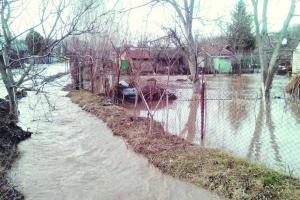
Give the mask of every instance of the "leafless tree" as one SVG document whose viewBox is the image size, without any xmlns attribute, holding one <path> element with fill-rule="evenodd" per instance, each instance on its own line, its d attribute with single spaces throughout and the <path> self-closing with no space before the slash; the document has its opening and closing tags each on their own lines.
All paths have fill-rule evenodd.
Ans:
<svg viewBox="0 0 300 200">
<path fill-rule="evenodd" d="M 156 0 L 158 1 L 167 3 L 173 7 L 177 14 L 180 20 L 182 27 L 184 38 L 185 39 L 184 46 L 186 49 L 188 53 L 188 62 L 191 75 L 193 81 L 194 91 L 198 90 L 199 84 L 199 83 L 197 75 L 197 48 L 193 33 L 193 22 L 196 17 L 194 12 L 196 7 L 195 0 Z"/>
<path fill-rule="evenodd" d="M 297 0 L 290 0 L 290 7 L 281 29 L 277 38 L 276 39 L 274 48 L 271 50 L 271 54 L 269 53 L 268 44 L 268 20 L 267 16 L 268 8 L 268 0 L 263 0 L 262 3 L 261 23 L 259 23 L 259 12 L 258 8 L 259 0 L 252 0 L 254 15 L 255 28 L 257 45 L 259 53 L 259 58 L 261 67 L 262 85 L 262 91 L 264 98 L 269 96 L 272 83 L 276 69 L 276 64 L 280 51 L 281 46 L 291 20 L 294 15 L 295 11 L 296 5 Z"/>
<path fill-rule="evenodd" d="M 18 121 L 18 102 L 16 96 L 17 89 L 27 80 L 31 73 L 34 73 L 36 65 L 31 62 L 25 64 L 25 61 L 43 58 L 46 57 L 52 53 L 54 48 L 60 44 L 63 40 L 72 35 L 79 35 L 84 33 L 91 32 L 95 29 L 95 19 L 100 16 L 109 13 L 106 11 L 96 16 L 87 23 L 82 24 L 82 18 L 93 10 L 102 5 L 100 1 L 93 0 L 84 2 L 63 0 L 58 2 L 54 7 L 55 8 L 49 10 L 49 5 L 50 1 L 46 0 L 41 1 L 40 17 L 36 25 L 32 25 L 21 31 L 14 31 L 11 26 L 12 21 L 22 21 L 21 15 L 14 16 L 14 14 L 20 7 L 22 2 L 18 0 L 1 0 L 1 12 L 0 21 L 1 25 L 0 32 L 1 49 L 0 60 L 0 69 L 1 77 L 8 94 L 10 107 L 10 114 L 14 121 Z M 40 29 L 46 42 L 46 43 L 42 50 L 36 55 L 25 55 L 21 53 L 17 44 L 31 29 Z M 20 65 L 17 75 L 13 67 L 16 63 Z M 12 50 L 14 53 L 14 58 L 12 55 Z"/>
</svg>

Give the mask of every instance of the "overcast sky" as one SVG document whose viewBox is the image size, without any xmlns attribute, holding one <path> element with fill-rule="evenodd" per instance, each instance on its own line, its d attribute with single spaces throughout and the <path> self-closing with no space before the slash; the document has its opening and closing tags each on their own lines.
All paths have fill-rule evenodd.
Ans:
<svg viewBox="0 0 300 200">
<path fill-rule="evenodd" d="M 120 31 L 124 32 L 124 35 L 131 38 L 139 38 L 147 34 L 152 38 L 166 34 L 162 29 L 162 27 L 178 27 L 178 25 L 174 19 L 176 16 L 172 7 L 160 4 L 151 8 L 147 6 L 131 10 L 130 12 L 122 15 L 122 19 L 120 25 Z M 222 33 L 220 26 L 216 24 L 214 20 L 218 18 L 222 19 L 222 23 L 224 24 L 230 21 L 230 15 L 237 1 L 238 0 L 203 0 L 199 1 L 195 0 L 196 4 L 201 3 L 197 10 L 200 16 L 208 20 L 204 23 L 198 20 L 194 20 L 194 29 L 195 33 L 204 36 L 218 35 Z M 42 0 L 20 0 L 21 4 L 20 8 L 16 10 L 15 16 L 18 16 L 17 20 L 12 24 L 13 29 L 21 31 L 30 26 L 37 23 Z M 289 0 L 269 0 L 269 10 L 268 14 L 269 28 L 270 31 L 278 31 L 280 28 L 289 8 Z M 120 4 L 117 8 L 124 9 L 135 7 L 144 4 L 150 0 L 120 0 Z M 50 11 L 60 0 L 49 0 L 47 7 Z M 248 7 L 248 11 L 252 12 L 251 0 L 246 0 Z M 300 17 L 295 17 L 291 24 L 300 23 Z M 296 13 L 300 14 L 300 3 L 297 4 Z M 108 1 L 104 0 L 104 2 L 108 2 L 108 4 L 113 4 L 113 1 Z M 51 18 L 48 23 L 51 24 Z M 129 32 L 125 32 L 126 29 Z"/>
<path fill-rule="evenodd" d="M 153 36 L 163 34 L 161 27 L 174 27 L 176 23 L 174 21 L 174 11 L 172 7 L 168 6 L 155 6 L 154 8 L 144 7 L 137 9 L 131 11 L 129 23 L 132 33 L 139 35 L 143 33 L 143 32 L 147 32 Z M 225 23 L 230 21 L 231 13 L 237 1 L 238 0 L 201 0 L 199 12 L 200 16 L 212 21 L 205 21 L 204 26 L 201 21 L 195 20 L 194 23 L 195 31 L 199 34 L 205 36 L 217 35 L 221 33 L 220 26 L 215 24 L 215 19 L 220 18 Z M 281 27 L 289 8 L 289 0 L 270 0 L 269 3 L 268 19 L 270 31 L 278 31 Z M 148 0 L 130 0 L 132 1 L 125 1 L 131 4 L 127 7 L 141 5 Z M 246 4 L 248 5 L 248 12 L 252 13 L 252 5 L 250 0 L 246 0 Z M 299 23 L 300 25 L 300 17 L 295 17 L 292 22 L 292 24 Z M 299 2 L 296 9 L 296 13 L 300 13 L 300 7 Z"/>
</svg>

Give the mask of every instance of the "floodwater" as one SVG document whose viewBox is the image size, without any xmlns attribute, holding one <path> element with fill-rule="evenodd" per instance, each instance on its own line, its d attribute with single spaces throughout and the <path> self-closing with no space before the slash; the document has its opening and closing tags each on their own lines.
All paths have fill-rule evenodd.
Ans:
<svg viewBox="0 0 300 200">
<path fill-rule="evenodd" d="M 39 95 L 29 92 L 29 97 L 22 99 L 20 104 L 21 116 L 20 126 L 27 128 L 34 132 L 31 138 L 21 143 L 18 147 L 21 153 L 20 159 L 16 163 L 11 172 L 11 177 L 14 184 L 25 195 L 26 199 L 38 200 L 49 199 L 61 200 L 72 199 L 101 199 L 107 200 L 115 199 L 218 199 L 205 190 L 162 174 L 156 169 L 152 167 L 145 158 L 138 155 L 130 150 L 122 139 L 118 137 L 114 137 L 110 129 L 99 119 L 83 111 L 76 105 L 70 102 L 69 98 L 65 97 L 66 92 L 61 91 L 61 84 L 71 82 L 67 76 L 59 80 L 59 85 L 53 85 L 45 86 L 45 93 Z"/>
<path fill-rule="evenodd" d="M 284 92 L 284 88 L 289 81 L 289 77 L 275 76 L 270 102 L 265 104 L 261 103 L 260 86 L 260 77 L 257 73 L 240 77 L 235 77 L 223 75 L 211 76 L 204 77 L 207 85 L 205 105 L 201 112 L 201 104 L 199 95 L 193 95 L 191 85 L 186 82 L 178 83 L 178 89 L 174 90 L 178 97 L 178 99 L 172 102 L 167 106 L 165 102 L 159 107 L 154 117 L 156 120 L 162 122 L 166 130 L 181 137 L 186 139 L 191 142 L 210 148 L 217 148 L 240 157 L 257 161 L 274 169 L 283 171 L 294 176 L 300 177 L 300 136 L 299 132 L 300 128 L 300 104 L 295 101 Z M 143 116 L 147 116 L 147 112 L 144 105 L 139 105 L 139 115 Z M 183 77 L 172 77 L 173 80 Z M 155 108 L 155 101 L 153 105 Z"/>
</svg>

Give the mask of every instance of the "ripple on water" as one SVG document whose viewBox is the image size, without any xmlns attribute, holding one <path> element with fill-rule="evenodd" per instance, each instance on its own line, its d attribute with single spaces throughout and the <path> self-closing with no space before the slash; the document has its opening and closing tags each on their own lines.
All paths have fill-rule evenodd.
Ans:
<svg viewBox="0 0 300 200">
<path fill-rule="evenodd" d="M 58 93 L 62 95 L 56 97 L 56 104 L 57 110 L 53 110 L 52 119 L 53 123 L 46 122 L 42 120 L 32 122 L 27 126 L 37 127 L 41 134 L 34 134 L 31 139 L 22 142 L 19 146 L 22 156 L 16 163 L 11 173 L 14 183 L 25 195 L 27 200 L 60 199 L 129 199 L 212 199 L 216 198 L 208 192 L 192 185 L 161 174 L 158 170 L 150 166 L 147 160 L 128 149 L 122 139 L 118 137 L 114 137 L 111 131 L 103 122 L 79 109 L 75 104 L 70 103 L 69 99 L 62 96 L 66 94 Z M 22 110 L 27 107 L 25 98 L 20 106 Z"/>
</svg>

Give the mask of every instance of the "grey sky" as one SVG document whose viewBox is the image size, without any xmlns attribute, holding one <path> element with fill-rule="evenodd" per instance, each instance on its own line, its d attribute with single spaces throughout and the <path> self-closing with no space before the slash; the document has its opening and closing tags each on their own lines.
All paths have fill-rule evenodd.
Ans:
<svg viewBox="0 0 300 200">
<path fill-rule="evenodd" d="M 151 38 L 165 34 L 161 27 L 171 27 L 178 26 L 174 18 L 176 16 L 172 7 L 165 5 L 156 5 L 155 7 L 151 8 L 147 6 L 131 10 L 128 14 L 123 14 L 120 25 L 120 31 L 125 33 L 130 39 L 135 38 L 139 38 L 147 33 Z M 198 9 L 200 16 L 208 20 L 204 24 L 196 19 L 194 23 L 194 32 L 202 36 L 218 35 L 222 32 L 219 25 L 217 25 L 213 20 L 218 18 L 222 19 L 223 25 L 230 20 L 230 14 L 237 0 L 204 0 L 198 1 L 196 0 L 197 5 L 200 1 L 200 9 Z M 42 0 L 21 0 L 19 7 L 14 14 L 23 20 L 16 20 L 12 25 L 13 29 L 16 30 L 21 31 L 37 23 Z M 269 28 L 271 31 L 275 31 L 279 30 L 286 15 L 289 7 L 289 0 L 269 0 L 269 11 L 268 15 L 269 21 Z M 120 0 L 120 4 L 118 7 L 125 9 L 144 4 L 150 0 Z M 50 11 L 61 0 L 50 0 L 46 7 Z M 246 0 L 248 7 L 248 11 L 252 12 L 251 0 Z M 300 23 L 300 17 L 295 17 L 292 21 L 292 23 Z M 300 14 L 300 3 L 299 2 L 295 11 Z M 114 1 L 107 1 L 108 4 L 113 4 Z M 49 18 L 48 25 L 49 25 L 53 19 Z M 217 24 L 221 24 L 219 20 Z M 128 32 L 125 32 L 126 28 Z"/>
<path fill-rule="evenodd" d="M 138 36 L 146 32 L 153 36 L 163 34 L 163 31 L 161 29 L 162 26 L 170 27 L 175 25 L 174 18 L 174 10 L 169 6 L 157 6 L 151 9 L 147 7 L 140 8 L 132 11 L 130 15 L 129 26 L 132 32 L 133 33 Z M 221 18 L 224 24 L 229 21 L 232 10 L 236 4 L 237 0 L 202 0 L 200 6 L 199 12 L 200 16 L 212 21 L 205 21 L 205 26 L 199 21 L 195 20 L 194 25 L 196 32 L 204 36 L 208 36 L 220 34 L 221 31 L 220 26 L 215 24 L 213 20 L 217 18 Z M 269 31 L 278 31 L 281 27 L 284 19 L 288 11 L 289 7 L 289 0 L 269 0 L 269 11 L 268 15 L 269 25 Z M 148 1 L 146 0 L 133 0 L 124 2 L 128 2 L 128 7 L 140 5 Z M 252 5 L 250 0 L 246 0 L 248 7 L 248 11 L 252 13 Z M 300 17 L 296 17 L 292 20 L 292 24 L 296 23 L 300 23 Z M 295 11 L 299 13 L 300 7 L 299 2 Z"/>
</svg>

